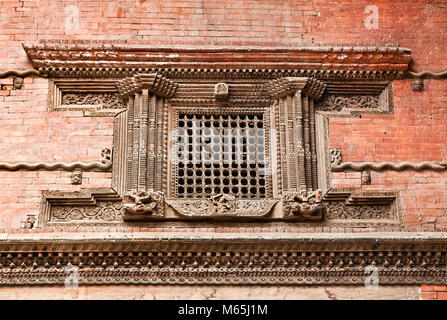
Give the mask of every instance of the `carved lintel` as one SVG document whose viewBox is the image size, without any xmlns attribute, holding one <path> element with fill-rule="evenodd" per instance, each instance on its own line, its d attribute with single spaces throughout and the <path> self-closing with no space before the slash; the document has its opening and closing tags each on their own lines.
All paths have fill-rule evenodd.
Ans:
<svg viewBox="0 0 447 320">
<path fill-rule="evenodd" d="M 305 189 L 300 192 L 289 192 L 284 195 L 283 200 L 283 209 L 285 218 L 290 218 L 302 220 L 322 220 L 323 218 L 324 204 L 322 203 L 323 199 L 321 190 L 312 191 L 308 192 Z"/>
<path fill-rule="evenodd" d="M 117 81 L 116 85 L 118 90 L 123 98 L 125 99 L 134 93 L 142 91 L 143 89 L 147 89 L 155 94 L 162 97 L 170 97 L 174 96 L 178 86 L 178 84 L 172 81 L 161 75 L 154 73 L 142 74 L 137 74 L 132 77 L 128 77 Z"/>
<path fill-rule="evenodd" d="M 396 198 L 397 194 L 396 192 L 388 192 L 368 191 L 364 191 L 357 189 L 355 189 L 346 200 L 346 204 L 366 205 L 377 204 L 389 204 L 393 202 Z"/>
<path fill-rule="evenodd" d="M 168 205 L 172 207 L 179 216 L 190 218 L 256 218 L 264 218 L 270 214 L 278 200 L 238 199 L 231 195 L 225 194 L 218 194 L 207 199 L 199 200 L 175 200 L 171 199 L 166 201 Z"/>
<path fill-rule="evenodd" d="M 143 219 L 153 217 L 164 217 L 165 205 L 164 194 L 161 192 L 147 191 L 134 191 L 126 194 L 124 198 L 124 211 L 123 220 L 137 220 L 143 218 Z"/>
<path fill-rule="evenodd" d="M 196 240 L 189 234 L 162 235 L 155 233 L 138 232 L 124 240 L 122 232 L 109 232 L 107 239 L 99 239 L 97 232 L 72 233 L 70 240 L 56 233 L 43 234 L 43 240 L 35 241 L 35 235 L 12 234 L 0 241 L 0 282 L 1 286 L 24 285 L 63 285 L 66 278 L 66 266 L 79 266 L 79 284 L 86 285 L 184 284 L 213 285 L 219 284 L 246 285 L 351 285 L 365 286 L 365 265 L 375 265 L 380 273 L 380 285 L 395 285 L 446 284 L 447 268 L 445 234 L 437 233 L 426 235 L 406 232 L 370 234 L 360 233 L 312 234 L 272 234 L 268 237 L 261 233 L 245 235 L 245 239 L 231 238 L 222 234 L 216 234 L 211 237 L 203 236 Z"/>
</svg>

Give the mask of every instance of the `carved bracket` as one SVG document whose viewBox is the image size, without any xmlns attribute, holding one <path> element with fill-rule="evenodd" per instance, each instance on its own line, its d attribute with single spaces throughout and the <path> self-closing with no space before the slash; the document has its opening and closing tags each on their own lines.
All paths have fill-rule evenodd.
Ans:
<svg viewBox="0 0 447 320">
<path fill-rule="evenodd" d="M 323 216 L 324 206 L 322 202 L 323 198 L 321 190 L 309 192 L 303 189 L 300 193 L 296 192 L 289 192 L 283 196 L 283 210 L 285 218 L 289 218 L 303 220 L 322 220 Z"/>
<path fill-rule="evenodd" d="M 276 79 L 269 82 L 266 85 L 272 96 L 278 98 L 284 97 L 288 95 L 294 95 L 297 91 L 301 91 L 302 94 L 314 99 L 319 99 L 323 93 L 326 87 L 326 85 L 320 81 L 312 78 L 302 77 L 283 77 L 285 78 Z"/>
<path fill-rule="evenodd" d="M 145 219 L 153 217 L 158 218 L 164 216 L 165 206 L 164 195 L 162 192 L 158 192 L 134 191 L 126 194 L 124 198 L 124 213 L 123 220 L 132 220 Z"/>
<path fill-rule="evenodd" d="M 153 74 L 137 74 L 132 77 L 127 77 L 121 80 L 116 83 L 117 88 L 121 95 L 124 99 L 136 93 L 146 89 L 155 94 L 162 97 L 172 97 L 177 89 L 178 84 L 172 81 L 161 75 L 152 73 Z"/>
</svg>

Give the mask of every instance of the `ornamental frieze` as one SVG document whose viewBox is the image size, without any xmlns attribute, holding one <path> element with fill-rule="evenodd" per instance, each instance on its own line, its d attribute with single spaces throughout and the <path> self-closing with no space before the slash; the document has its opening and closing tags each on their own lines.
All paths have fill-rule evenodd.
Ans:
<svg viewBox="0 0 447 320">
<path fill-rule="evenodd" d="M 91 234 L 73 235 L 69 240 L 44 236 L 37 242 L 12 235 L 6 240 L 0 240 L 0 285 L 63 285 L 67 278 L 67 268 L 76 269 L 79 285 L 118 284 L 253 284 L 265 285 L 310 284 L 364 285 L 367 276 L 366 267 L 377 270 L 380 285 L 433 284 L 447 284 L 445 236 L 435 233 L 425 236 L 408 233 L 369 235 L 342 233 L 329 236 L 289 234 L 262 239 L 265 235 L 258 234 L 246 235 L 244 239 L 216 237 L 211 239 L 203 236 L 199 242 L 192 237 L 178 234 L 174 237 L 168 238 L 134 234 L 131 240 L 122 239 L 122 235 L 109 234 L 105 239 L 90 238 Z"/>
</svg>

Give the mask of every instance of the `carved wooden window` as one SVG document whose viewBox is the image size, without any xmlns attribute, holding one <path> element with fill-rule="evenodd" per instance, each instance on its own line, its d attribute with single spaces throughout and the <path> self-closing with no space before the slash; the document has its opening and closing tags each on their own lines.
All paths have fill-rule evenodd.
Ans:
<svg viewBox="0 0 447 320">
<path fill-rule="evenodd" d="M 119 81 L 118 86 L 122 96 L 127 100 L 127 111 L 117 116 L 122 127 L 114 148 L 121 154 L 115 165 L 120 174 L 116 175 L 115 188 L 128 202 L 127 217 L 138 219 L 144 217 L 159 218 L 179 215 L 184 218 L 217 217 L 231 217 L 266 218 L 269 214 L 289 218 L 303 218 L 303 214 L 309 214 L 320 220 L 322 195 L 319 189 L 317 162 L 317 144 L 314 100 L 322 96 L 325 85 L 318 80 L 306 77 L 286 77 L 265 82 L 261 85 L 234 82 L 226 83 L 178 83 L 156 74 L 138 74 Z M 213 95 L 207 99 L 196 99 L 197 94 Z M 281 201 L 283 207 L 273 213 L 272 209 Z M 254 98 L 250 92 L 257 91 Z"/>
<path fill-rule="evenodd" d="M 359 117 L 363 114 L 392 113 L 392 80 L 402 75 L 410 60 L 409 50 L 397 48 L 321 48 L 239 50 L 207 49 L 181 50 L 119 47 L 61 49 L 57 47 L 25 47 L 34 66 L 50 78 L 49 97 L 49 110 L 82 110 L 86 116 L 115 116 L 112 189 L 105 193 L 93 190 L 78 204 L 89 206 L 96 202 L 104 210 L 111 208 L 112 204 L 100 202 L 112 199 L 115 213 L 113 221 L 150 219 L 167 220 L 181 220 L 199 218 L 232 218 L 274 220 L 293 219 L 297 220 L 342 221 L 361 219 L 366 222 L 372 219 L 395 222 L 398 214 L 389 207 L 396 195 L 368 195 L 357 192 L 331 189 L 331 154 L 329 150 L 329 117 Z M 42 216 L 44 221 L 59 222 L 71 214 L 73 207 L 60 208 L 60 195 L 47 195 Z M 376 211 L 364 210 L 365 203 L 386 207 Z M 100 67 L 98 60 L 109 62 Z"/>
<path fill-rule="evenodd" d="M 197 112 L 188 112 L 187 108 L 174 110 L 173 125 L 176 129 L 176 149 L 177 155 L 173 154 L 175 159 L 171 159 L 171 174 L 173 186 L 171 196 L 182 198 L 202 198 L 223 193 L 242 198 L 261 198 L 272 197 L 271 186 L 269 147 L 266 141 L 269 131 L 268 117 L 264 115 L 264 110 L 257 108 L 248 112 L 235 108 L 222 112 L 221 108 L 205 108 Z"/>
</svg>

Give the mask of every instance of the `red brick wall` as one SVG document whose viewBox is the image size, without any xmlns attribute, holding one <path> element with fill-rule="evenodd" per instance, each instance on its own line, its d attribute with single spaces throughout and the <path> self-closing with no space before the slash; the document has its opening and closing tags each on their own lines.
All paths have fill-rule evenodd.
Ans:
<svg viewBox="0 0 447 320">
<path fill-rule="evenodd" d="M 447 3 L 443 0 L 433 1 L 411 0 L 390 1 L 318 0 L 246 0 L 220 1 L 178 0 L 148 1 L 142 0 L 98 1 L 1 0 L 0 5 L 0 71 L 12 68 L 24 69 L 32 67 L 21 46 L 23 41 L 84 40 L 106 40 L 132 44 L 204 46 L 277 46 L 292 47 L 321 44 L 380 45 L 391 44 L 411 48 L 414 69 L 440 71 L 447 67 Z M 442 80 L 426 80 L 424 92 L 412 92 L 410 80 L 394 81 L 394 115 L 368 115 L 358 119 L 332 119 L 330 125 L 330 143 L 332 148 L 341 148 L 344 161 L 438 161 L 447 159 L 446 135 L 447 131 L 447 82 Z M 47 112 L 48 80 L 38 78 L 26 78 L 23 90 L 0 90 L 0 161 L 79 160 L 98 160 L 102 148 L 111 147 L 113 118 L 83 117 L 81 112 Z M 406 230 L 447 231 L 447 174 L 426 171 L 421 173 L 407 172 L 392 172 L 372 173 L 372 185 L 362 187 L 371 190 L 400 190 Z M 81 186 L 71 186 L 69 172 L 22 172 L 0 172 L 0 229 L 18 228 L 20 220 L 27 214 L 37 213 L 42 190 L 78 190 Z M 110 186 L 110 173 L 85 173 L 82 188 Z M 360 175 L 356 173 L 332 173 L 335 186 L 360 186 Z M 364 11 L 369 4 L 379 8 L 379 29 L 367 29 L 363 21 L 367 15 Z M 443 298 L 447 293 L 446 287 L 423 286 L 422 298 Z M 11 85 L 12 77 L 0 80 L 2 84 Z M 65 21 L 72 16 L 76 16 L 77 7 L 79 20 Z M 220 232 L 224 228 L 207 228 Z M 65 27 L 77 24 L 78 28 Z M 257 230 L 235 230 L 248 232 Z"/>
<path fill-rule="evenodd" d="M 296 47 L 302 45 L 327 44 L 381 45 L 390 44 L 411 48 L 415 69 L 442 70 L 447 64 L 447 4 L 443 1 L 260 1 L 256 0 L 248 1 L 87 1 L 1 0 L 0 59 L 1 69 L 31 67 L 21 45 L 23 41 L 60 40 L 101 40 L 125 42 L 131 44 L 171 45 L 266 46 L 270 47 L 279 46 Z M 444 137 L 447 132 L 447 82 L 440 80 L 426 80 L 424 92 L 412 92 L 410 80 L 394 81 L 394 115 L 368 115 L 358 119 L 332 119 L 330 125 L 330 143 L 332 148 L 342 148 L 343 161 L 403 161 L 442 160 L 447 158 L 447 148 Z M 26 78 L 24 90 L 0 90 L 0 154 L 3 161 L 74 160 L 98 160 L 101 149 L 112 145 L 112 118 L 85 117 L 79 112 L 47 112 L 47 79 Z M 401 190 L 406 227 L 421 230 L 446 230 L 447 199 L 446 174 L 426 171 L 421 173 L 407 172 L 394 172 L 372 173 L 372 185 L 363 188 L 375 190 Z M 70 185 L 70 174 L 65 172 L 0 172 L 0 208 L 4 214 L 0 217 L 0 226 L 17 228 L 20 218 L 27 213 L 37 213 L 41 190 L 74 190 L 80 187 Z M 356 173 L 333 173 L 334 186 L 360 186 L 360 175 Z M 110 174 L 91 173 L 85 174 L 83 188 L 110 185 Z M 364 19 L 369 15 L 363 11 L 367 5 L 376 5 L 379 11 L 378 29 L 366 29 Z M 2 84 L 11 84 L 12 78 L 1 79 Z M 78 16 L 78 20 L 69 19 Z"/>
<path fill-rule="evenodd" d="M 422 299 L 431 300 L 447 300 L 447 286 L 443 285 L 423 285 L 421 288 L 421 297 Z"/>
</svg>

